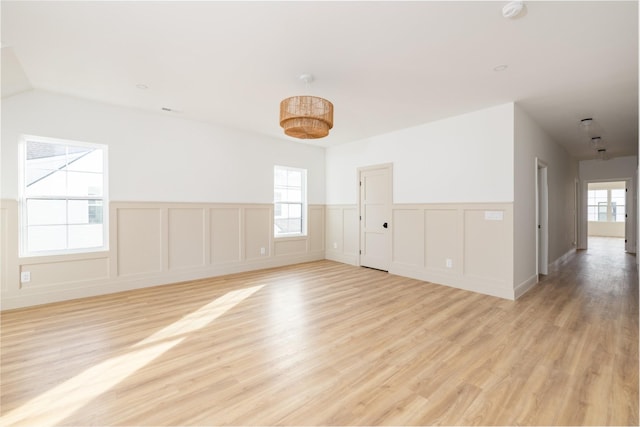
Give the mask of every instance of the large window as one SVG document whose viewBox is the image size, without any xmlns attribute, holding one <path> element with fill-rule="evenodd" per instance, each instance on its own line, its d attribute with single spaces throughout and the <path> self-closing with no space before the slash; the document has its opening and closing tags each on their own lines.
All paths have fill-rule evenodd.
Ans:
<svg viewBox="0 0 640 427">
<path fill-rule="evenodd" d="M 108 209 L 107 190 L 107 146 L 37 137 L 26 137 L 22 143 L 21 192 L 21 213 L 22 217 L 21 250 L 22 255 L 34 255 L 93 251 L 107 248 L 107 215 L 104 210 Z"/>
<path fill-rule="evenodd" d="M 306 235 L 306 170 L 302 169 L 278 166 L 274 167 L 274 235 L 277 237 L 302 235 Z"/>
<path fill-rule="evenodd" d="M 588 221 L 603 222 L 625 222 L 625 204 L 626 192 L 624 182 L 612 182 L 610 183 L 597 183 L 589 184 L 588 193 Z"/>
</svg>

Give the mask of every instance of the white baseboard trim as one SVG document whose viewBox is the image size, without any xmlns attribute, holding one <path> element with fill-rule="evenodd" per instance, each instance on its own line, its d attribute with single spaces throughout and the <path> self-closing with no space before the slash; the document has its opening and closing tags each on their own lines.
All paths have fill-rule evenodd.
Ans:
<svg viewBox="0 0 640 427">
<path fill-rule="evenodd" d="M 518 299 L 536 285 L 538 281 L 538 277 L 536 273 L 530 277 L 515 287 L 514 291 L 515 299 Z"/>
<path fill-rule="evenodd" d="M 417 268 L 408 267 L 404 265 L 396 263 L 392 263 L 389 273 L 437 284 L 497 297 L 510 300 L 514 300 L 513 290 L 507 283 L 503 283 L 489 279 L 483 278 L 468 277 L 461 274 L 445 274 Z"/>
<path fill-rule="evenodd" d="M 549 264 L 549 267 L 555 267 L 559 264 L 565 261 L 571 257 L 575 255 L 576 250 L 575 248 L 571 248 L 565 253 Z"/>
<path fill-rule="evenodd" d="M 350 265 L 357 266 L 358 264 L 358 256 L 354 254 L 353 255 L 349 254 L 342 254 L 342 253 L 326 251 L 325 254 L 325 259 L 342 263 Z"/>
<path fill-rule="evenodd" d="M 114 279 L 104 279 L 88 282 L 80 282 L 28 289 L 21 289 L 10 294 L 4 292 L 0 299 L 0 310 L 7 310 L 39 305 L 69 300 L 109 294 L 188 281 L 277 267 L 321 260 L 325 259 L 324 252 L 319 252 L 297 255 L 279 256 L 257 261 L 253 260 L 240 263 L 199 267 L 167 272 L 119 277 Z"/>
</svg>

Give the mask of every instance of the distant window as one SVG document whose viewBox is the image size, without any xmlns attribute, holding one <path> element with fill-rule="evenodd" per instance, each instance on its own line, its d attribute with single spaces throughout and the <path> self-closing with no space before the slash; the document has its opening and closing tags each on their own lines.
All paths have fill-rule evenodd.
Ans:
<svg viewBox="0 0 640 427">
<path fill-rule="evenodd" d="M 302 169 L 278 166 L 274 166 L 274 233 L 275 237 L 302 235 L 306 235 L 306 170 Z"/>
<path fill-rule="evenodd" d="M 588 221 L 605 222 L 625 222 L 625 205 L 626 191 L 623 187 L 622 189 L 592 189 L 588 190 Z"/>
<path fill-rule="evenodd" d="M 612 221 L 619 222 L 624 222 L 626 215 L 626 208 L 625 204 L 626 196 L 626 189 L 612 189 L 610 194 L 612 210 Z"/>
<path fill-rule="evenodd" d="M 102 250 L 107 248 L 107 216 L 103 213 L 107 206 L 107 146 L 37 137 L 26 137 L 22 147 L 23 160 L 21 170 L 21 213 L 22 217 L 21 240 L 21 254 L 26 255 L 38 255 Z"/>
</svg>

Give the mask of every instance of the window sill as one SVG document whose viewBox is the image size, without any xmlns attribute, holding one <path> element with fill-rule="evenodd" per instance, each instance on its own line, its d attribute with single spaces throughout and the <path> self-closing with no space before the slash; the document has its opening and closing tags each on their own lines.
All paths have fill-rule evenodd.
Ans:
<svg viewBox="0 0 640 427">
<path fill-rule="evenodd" d="M 625 221 L 595 221 L 591 220 L 587 222 L 589 223 L 600 224 L 625 224 Z"/>
<path fill-rule="evenodd" d="M 305 240 L 309 238 L 309 236 L 307 235 L 298 234 L 296 235 L 288 235 L 274 236 L 274 239 L 280 241 L 284 241 L 289 240 L 293 241 L 298 240 Z"/>
<path fill-rule="evenodd" d="M 92 259 L 103 258 L 108 258 L 110 254 L 109 250 L 101 250 L 103 249 L 91 252 L 82 252 L 59 254 L 44 254 L 24 255 L 19 257 L 20 265 L 38 264 L 44 262 L 60 262 L 74 260 Z"/>
</svg>

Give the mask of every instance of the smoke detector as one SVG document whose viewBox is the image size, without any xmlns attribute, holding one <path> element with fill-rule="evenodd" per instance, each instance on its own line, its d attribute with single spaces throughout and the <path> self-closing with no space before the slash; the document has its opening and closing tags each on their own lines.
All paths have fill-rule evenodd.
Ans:
<svg viewBox="0 0 640 427">
<path fill-rule="evenodd" d="M 514 19 L 521 15 L 525 8 L 524 1 L 511 1 L 504 6 L 502 10 L 503 17 L 509 19 Z"/>
</svg>

